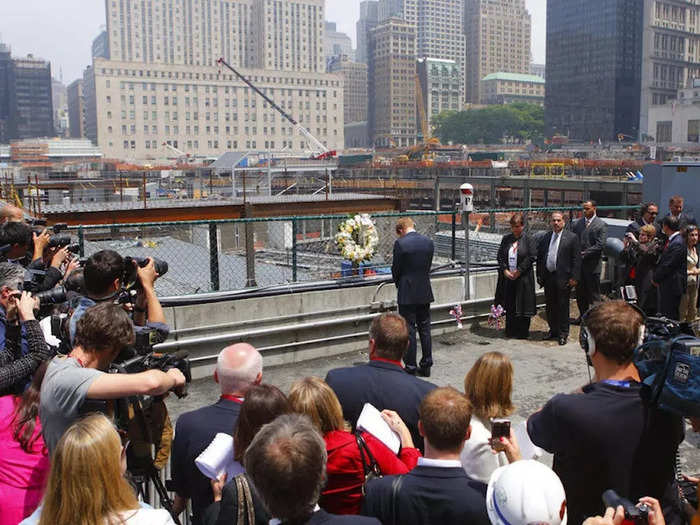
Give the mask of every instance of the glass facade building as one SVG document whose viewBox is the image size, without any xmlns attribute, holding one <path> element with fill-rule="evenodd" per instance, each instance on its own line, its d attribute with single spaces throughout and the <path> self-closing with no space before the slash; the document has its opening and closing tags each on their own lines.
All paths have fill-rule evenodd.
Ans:
<svg viewBox="0 0 700 525">
<path fill-rule="evenodd" d="M 638 0 L 547 0 L 547 69 L 545 121 L 548 134 L 563 134 L 575 140 L 614 140 L 619 133 L 636 138 L 638 134 L 640 105 L 643 23 L 643 2 Z"/>
</svg>

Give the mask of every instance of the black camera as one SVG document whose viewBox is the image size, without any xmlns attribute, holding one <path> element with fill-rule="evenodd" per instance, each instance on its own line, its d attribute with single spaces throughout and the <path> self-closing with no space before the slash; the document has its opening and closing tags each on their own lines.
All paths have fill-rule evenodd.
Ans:
<svg viewBox="0 0 700 525">
<path fill-rule="evenodd" d="M 166 372 L 171 369 L 176 368 L 180 370 L 184 376 L 187 384 L 191 382 L 191 367 L 187 351 L 179 351 L 171 354 L 165 354 L 153 352 L 143 355 L 138 355 L 124 361 L 112 363 L 110 371 L 118 373 L 138 373 L 150 370 L 159 370 Z M 175 391 L 176 395 L 181 398 L 187 395 L 186 385 L 181 391 Z"/>
<path fill-rule="evenodd" d="M 632 502 L 619 496 L 614 490 L 610 489 L 603 492 L 602 499 L 606 507 L 611 507 L 615 509 L 619 506 L 623 507 L 625 515 L 625 520 L 633 523 L 636 525 L 648 524 L 648 516 L 650 509 L 647 505 L 642 503 L 635 506 Z"/>
<path fill-rule="evenodd" d="M 66 301 L 66 289 L 62 286 L 58 286 L 51 289 L 39 292 L 38 292 L 32 296 L 39 300 L 40 306 L 44 306 L 57 304 L 62 303 Z"/>
<path fill-rule="evenodd" d="M 138 288 L 140 284 L 137 273 L 137 267 L 145 267 L 148 263 L 148 258 L 144 257 L 134 257 L 128 256 L 124 258 L 124 272 L 122 278 L 122 283 L 125 288 Z M 168 263 L 162 259 L 153 258 L 155 269 L 158 275 L 162 277 L 164 275 L 168 272 Z"/>
<path fill-rule="evenodd" d="M 66 246 L 71 245 L 72 239 L 70 235 L 55 235 L 50 236 L 48 244 L 48 247 L 53 248 L 57 247 L 62 248 Z"/>
</svg>

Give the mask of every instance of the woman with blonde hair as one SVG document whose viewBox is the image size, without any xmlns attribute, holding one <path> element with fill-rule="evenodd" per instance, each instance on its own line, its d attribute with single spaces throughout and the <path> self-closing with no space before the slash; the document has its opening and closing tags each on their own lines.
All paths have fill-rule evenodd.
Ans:
<svg viewBox="0 0 700 525">
<path fill-rule="evenodd" d="M 472 405 L 471 432 L 470 438 L 466 442 L 460 458 L 464 469 L 469 476 L 481 482 L 488 483 L 490 476 L 498 467 L 503 466 L 518 458 L 517 446 L 511 446 L 514 442 L 512 435 L 499 443 L 493 443 L 491 439 L 491 420 L 497 418 L 506 418 L 515 411 L 511 398 L 513 377 L 513 367 L 509 357 L 499 352 L 488 352 L 480 357 L 467 374 L 464 381 L 465 395 Z"/>
<path fill-rule="evenodd" d="M 42 506 L 20 525 L 147 525 L 175 525 L 167 511 L 141 507 L 132 488 L 123 476 L 126 470 L 126 446 L 122 447 L 120 437 L 112 423 L 102 414 L 94 414 L 77 421 L 65 431 L 51 457 L 51 470 Z"/>
<path fill-rule="evenodd" d="M 335 393 L 324 380 L 314 377 L 309 377 L 293 383 L 288 398 L 294 412 L 307 415 L 323 436 L 328 454 L 327 467 L 327 482 L 318 504 L 327 511 L 334 514 L 359 514 L 365 475 L 369 466 L 375 463 L 382 475 L 405 474 L 415 467 L 420 453 L 414 446 L 410 432 L 399 416 L 394 411 L 384 410 L 381 416 L 400 437 L 402 446 L 398 456 L 390 449 L 372 435 L 365 432 L 359 432 L 355 435 L 350 432 L 350 426 L 344 420 L 340 403 Z"/>
</svg>

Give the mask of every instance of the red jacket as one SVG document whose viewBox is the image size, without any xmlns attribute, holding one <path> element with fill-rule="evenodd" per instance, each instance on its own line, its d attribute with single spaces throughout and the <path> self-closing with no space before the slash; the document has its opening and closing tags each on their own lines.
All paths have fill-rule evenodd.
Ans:
<svg viewBox="0 0 700 525">
<path fill-rule="evenodd" d="M 354 434 L 344 431 L 331 431 L 324 436 L 328 455 L 327 468 L 327 484 L 321 496 L 319 504 L 324 510 L 334 514 L 359 514 L 362 496 L 361 492 L 364 479 L 363 467 L 358 446 Z M 376 461 L 383 475 L 405 474 L 416 466 L 420 453 L 416 448 L 402 448 L 398 457 L 380 441 L 368 433 L 362 432 L 362 436 Z M 369 466 L 370 459 L 365 457 L 365 460 Z"/>
</svg>

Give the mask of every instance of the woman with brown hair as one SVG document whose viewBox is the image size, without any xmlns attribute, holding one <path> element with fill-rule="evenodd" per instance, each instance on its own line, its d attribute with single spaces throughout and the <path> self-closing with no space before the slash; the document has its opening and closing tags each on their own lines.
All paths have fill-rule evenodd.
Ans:
<svg viewBox="0 0 700 525">
<path fill-rule="evenodd" d="M 307 415 L 318 429 L 324 438 L 328 455 L 327 468 L 327 482 L 318 504 L 327 511 L 334 514 L 359 514 L 366 471 L 365 467 L 375 462 L 382 475 L 404 474 L 415 468 L 420 453 L 414 446 L 410 432 L 396 412 L 386 410 L 382 412 L 382 416 L 387 423 L 401 438 L 401 449 L 398 456 L 378 439 L 366 432 L 358 432 L 357 436 L 351 433 L 349 425 L 344 421 L 341 406 L 335 393 L 323 380 L 315 377 L 308 377 L 294 383 L 288 395 L 293 411 Z M 364 443 L 367 447 L 361 452 L 360 448 Z"/>
<path fill-rule="evenodd" d="M 687 286 L 686 291 L 681 298 L 679 309 L 681 322 L 694 323 L 697 319 L 698 310 L 697 306 L 698 298 L 698 275 L 700 275 L 700 262 L 697 247 L 699 239 L 699 231 L 697 226 L 690 224 L 683 230 L 683 236 L 685 237 L 687 250 Z"/>
<path fill-rule="evenodd" d="M 11 395 L 0 397 L 0 448 L 3 452 L 0 457 L 0 525 L 14 525 L 32 513 L 39 504 L 44 490 L 50 467 L 48 453 L 41 435 L 41 427 L 38 415 L 40 389 L 47 366 L 47 362 L 43 362 L 37 369 L 27 390 L 20 396 Z"/>
<path fill-rule="evenodd" d="M 246 476 L 244 483 L 248 485 L 251 501 L 247 501 L 248 508 L 243 514 L 243 522 L 239 522 L 239 502 L 246 498 L 245 494 L 238 495 L 238 486 L 243 487 L 241 480 L 237 482 L 234 476 L 240 474 L 245 476 L 242 461 L 246 450 L 262 426 L 275 420 L 278 416 L 293 412 L 287 397 L 277 387 L 267 384 L 253 385 L 247 390 L 234 431 L 234 452 L 233 456 L 237 470 L 229 473 L 228 484 L 225 477 L 211 482 L 215 500 L 206 510 L 202 519 L 202 525 L 218 524 L 225 525 L 233 524 L 244 525 L 254 525 L 247 520 L 252 517 L 255 524 L 267 525 L 271 518 L 264 506 L 253 485 Z"/>
<path fill-rule="evenodd" d="M 521 339 L 527 339 L 529 335 L 530 320 L 536 313 L 535 280 L 533 269 L 533 264 L 537 257 L 536 247 L 531 236 L 525 232 L 524 219 L 522 213 L 514 213 L 510 219 L 511 233 L 504 235 L 498 251 L 497 258 L 499 269 L 498 279 L 494 303 L 503 307 L 506 313 L 505 336 Z"/>
<path fill-rule="evenodd" d="M 467 374 L 464 381 L 465 395 L 472 405 L 471 436 L 465 443 L 461 456 L 462 465 L 468 475 L 474 479 L 487 483 L 493 471 L 517 458 L 517 449 L 509 448 L 505 451 L 503 446 L 494 444 L 501 451 L 495 454 L 491 439 L 491 420 L 497 418 L 506 418 L 515 411 L 511 398 L 513 377 L 513 368 L 510 358 L 499 352 L 488 352 L 480 357 Z M 514 441 L 511 435 L 507 440 L 508 446 Z"/>
<path fill-rule="evenodd" d="M 173 521 L 167 511 L 160 509 L 145 508 L 140 505 L 133 489 L 123 477 L 126 467 L 126 446 L 122 447 L 119 435 L 111 422 L 103 414 L 93 414 L 75 422 L 65 431 L 51 457 L 51 471 L 42 506 L 31 516 L 23 521 L 21 525 L 153 525 L 173 525 Z"/>
</svg>

